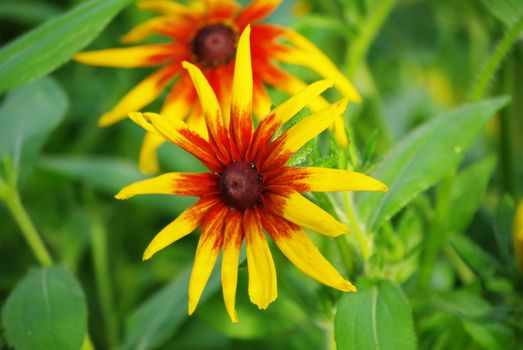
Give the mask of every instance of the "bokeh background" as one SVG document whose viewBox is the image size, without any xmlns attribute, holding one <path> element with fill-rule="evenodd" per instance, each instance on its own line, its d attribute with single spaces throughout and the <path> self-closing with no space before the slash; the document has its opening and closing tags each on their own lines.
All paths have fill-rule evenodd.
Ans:
<svg viewBox="0 0 523 350">
<path fill-rule="evenodd" d="M 70 61 L 51 74 L 65 94 L 66 115 L 53 130 L 36 160 L 19 178 L 20 197 L 55 260 L 76 276 L 86 296 L 90 337 L 96 349 L 333 349 L 333 321 L 335 307 L 342 294 L 316 283 L 298 271 L 276 249 L 272 249 L 278 271 L 279 297 L 267 311 L 260 312 L 248 301 L 246 262 L 240 266 L 237 305 L 240 324 L 231 324 L 223 306 L 217 270 L 207 288 L 204 298 L 193 317 L 186 316 L 187 282 L 197 242 L 197 235 L 190 235 L 146 262 L 141 261 L 142 252 L 152 237 L 194 200 L 176 196 L 146 196 L 121 203 L 112 197 L 124 185 L 143 177 L 135 166 L 144 131 L 129 120 L 107 128 L 96 127 L 98 117 L 113 106 L 129 88 L 146 76 L 151 70 L 89 67 Z M 523 343 L 523 283 L 512 243 L 515 209 L 523 191 L 523 43 L 517 38 L 490 80 L 483 97 L 507 95 L 512 101 L 493 117 L 455 171 L 449 212 L 439 206 L 438 193 L 444 191 L 446 180 L 416 197 L 373 236 L 373 256 L 364 265 L 356 258 L 352 278 L 364 284 L 377 277 L 390 279 L 402 287 L 413 314 L 418 349 L 518 349 Z M 294 28 L 316 43 L 356 85 L 364 100 L 360 105 L 351 105 L 346 117 L 350 130 L 351 144 L 364 162 L 363 170 L 371 172 L 389 151 L 422 124 L 472 100 L 472 92 L 497 44 L 523 17 L 523 7 L 518 0 L 470 0 L 454 1 L 428 0 L 356 0 L 298 1 L 286 0 L 267 21 Z M 6 207 L 0 204 L 0 307 L 29 270 L 38 265 Z M 71 8 L 81 1 L 52 0 L 0 0 L 0 45 L 4 45 Z M 118 38 L 150 15 L 130 3 L 87 48 L 98 49 L 119 46 Z M 161 168 L 166 171 L 204 171 L 197 161 L 173 145 L 163 145 L 160 150 Z M 440 248 L 428 285 L 420 286 L 420 257 L 424 243 L 435 233 L 442 234 Z M 342 271 L 343 262 L 335 241 L 314 236 L 321 250 Z M 308 70 L 288 67 L 308 83 L 320 78 Z M 287 97 L 278 91 L 269 91 L 277 103 Z M 4 334 L 0 328 L 0 348 L 8 349 Z M 159 102 L 150 105 L 146 111 L 159 111 Z M 329 161 L 329 149 L 318 150 Z M 2 124 L 17 115 L 1 116 Z M 335 91 L 327 95 L 333 102 L 337 97 Z"/>
</svg>

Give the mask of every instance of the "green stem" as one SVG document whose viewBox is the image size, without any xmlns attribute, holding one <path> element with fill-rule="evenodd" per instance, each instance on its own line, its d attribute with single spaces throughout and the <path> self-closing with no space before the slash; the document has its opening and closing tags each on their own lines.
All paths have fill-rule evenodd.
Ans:
<svg viewBox="0 0 523 350">
<path fill-rule="evenodd" d="M 477 101 L 481 99 L 487 89 L 489 82 L 495 74 L 503 60 L 517 39 L 519 34 L 523 29 L 523 13 L 506 33 L 495 49 L 493 53 L 487 62 L 471 91 L 470 98 L 471 101 Z"/>
<path fill-rule="evenodd" d="M 347 241 L 346 235 L 343 235 L 336 238 L 336 243 L 342 260 L 344 265 L 347 276 L 348 277 L 352 276 L 354 272 L 354 267 L 353 254 L 351 254 L 351 249 L 348 242 Z"/>
<path fill-rule="evenodd" d="M 113 295 L 109 269 L 106 233 L 102 222 L 95 215 L 94 217 L 91 232 L 92 256 L 97 287 L 103 319 L 107 333 L 107 341 L 110 348 L 115 348 L 118 341 L 118 322 L 115 316 Z"/>
<path fill-rule="evenodd" d="M 343 200 L 345 207 L 345 213 L 357 240 L 359 248 L 365 262 L 370 258 L 370 249 L 369 244 L 365 235 L 363 231 L 360 226 L 358 219 L 353 209 L 353 205 L 352 201 L 347 192 L 343 192 Z"/>
<path fill-rule="evenodd" d="M 500 125 L 499 148 L 501 170 L 502 184 L 503 190 L 512 195 L 514 194 L 514 186 L 512 156 L 512 134 L 511 130 L 512 104 L 502 109 L 499 116 Z M 502 89 L 504 94 L 511 96 L 513 96 L 514 76 L 513 77 L 514 69 L 514 60 L 509 59 L 503 73 Z"/>
<path fill-rule="evenodd" d="M 465 285 L 469 285 L 476 280 L 476 275 L 467 265 L 455 250 L 452 245 L 448 244 L 445 248 L 444 251 L 457 273 L 461 280 Z"/>
<path fill-rule="evenodd" d="M 4 199 L 7 206 L 13 216 L 18 224 L 25 239 L 32 251 L 34 255 L 42 266 L 50 266 L 53 262 L 51 257 L 26 210 L 25 209 L 20 199 L 18 192 L 16 188 L 10 188 L 10 190 Z"/>
<path fill-rule="evenodd" d="M 437 259 L 440 250 L 447 238 L 446 226 L 446 222 L 450 200 L 455 175 L 453 171 L 440 185 L 437 192 L 435 214 L 432 226 L 426 241 L 425 250 L 424 254 L 422 258 L 419 282 L 420 288 L 425 289 L 429 286 Z"/>
<path fill-rule="evenodd" d="M 369 15 L 361 26 L 359 34 L 351 44 L 347 48 L 346 61 L 345 65 L 348 76 L 353 76 L 354 73 L 360 62 L 366 57 L 368 49 L 376 36 L 379 30 L 390 13 L 396 2 L 396 0 L 384 0 L 376 2 L 376 6 L 368 11 Z"/>
</svg>

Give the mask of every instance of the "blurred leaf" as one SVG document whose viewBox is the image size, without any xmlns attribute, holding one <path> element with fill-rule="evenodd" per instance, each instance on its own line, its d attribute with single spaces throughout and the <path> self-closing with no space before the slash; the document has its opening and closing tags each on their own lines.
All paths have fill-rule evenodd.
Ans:
<svg viewBox="0 0 523 350">
<path fill-rule="evenodd" d="M 74 54 L 83 48 L 98 35 L 114 16 L 126 5 L 132 0 L 90 0 L 78 5 L 68 12 L 40 26 L 2 48 L 0 52 L 0 93 L 24 84 L 48 73 L 69 60 Z"/>
<path fill-rule="evenodd" d="M 38 164 L 38 168 L 60 174 L 83 182 L 95 188 L 97 188 L 111 194 L 115 194 L 122 188 L 130 183 L 146 178 L 140 172 L 135 163 L 123 159 L 103 157 L 65 156 L 61 157 L 57 156 L 43 156 Z"/>
<path fill-rule="evenodd" d="M 389 190 L 386 194 L 378 193 L 362 193 L 359 197 L 360 212 L 371 230 L 378 229 L 384 221 L 389 219 L 420 193 L 429 188 L 446 176 L 450 170 L 457 166 L 464 153 L 476 139 L 482 131 L 485 125 L 497 111 L 508 102 L 508 98 L 497 98 L 465 106 L 435 118 L 413 131 L 400 143 L 390 151 L 371 174 L 389 186 Z"/>
<path fill-rule="evenodd" d="M 238 272 L 238 282 L 236 296 L 236 309 L 239 321 L 238 323 L 232 323 L 226 311 L 221 293 L 215 294 L 205 306 L 205 311 L 198 316 L 223 334 L 234 339 L 261 339 L 267 337 L 276 337 L 286 334 L 299 326 L 306 326 L 308 321 L 308 315 L 294 300 L 286 295 L 281 295 L 283 286 L 279 286 L 279 296 L 277 301 L 270 305 L 270 307 L 262 312 L 251 302 L 248 293 L 248 277 L 247 268 L 240 268 Z M 247 259 L 243 262 L 247 263 Z"/>
<path fill-rule="evenodd" d="M 513 252 L 512 248 L 513 236 L 513 221 L 516 208 L 516 204 L 510 195 L 503 195 L 499 200 L 496 209 L 494 225 L 494 230 L 495 236 L 501 255 L 510 266 L 513 266 Z"/>
<path fill-rule="evenodd" d="M 496 17 L 503 22 L 506 26 L 510 26 L 514 24 L 517 20 L 519 16 L 523 15 L 523 1 L 519 0 L 482 0 L 485 7 Z"/>
<path fill-rule="evenodd" d="M 8 94 L 4 102 L 0 107 L 0 149 L 0 155 L 8 154 L 19 169 L 20 173 L 27 174 L 31 169 L 43 145 L 51 132 L 62 120 L 68 106 L 67 96 L 58 83 L 50 77 L 46 77 L 18 89 Z"/>
<path fill-rule="evenodd" d="M 82 290 L 76 279 L 63 267 L 55 266 L 56 267 L 42 268 L 33 270 L 20 282 L 9 296 L 3 309 L 2 321 L 9 344 L 19 350 L 29 350 L 40 349 L 57 350 L 80 349 L 83 340 L 86 333 L 87 317 L 86 301 Z"/>
<path fill-rule="evenodd" d="M 40 1 L 24 0 L 17 0 L 5 1 L 0 2 L 0 18 L 11 21 L 27 24 L 37 24 L 60 14 L 60 8 L 54 4 Z"/>
<path fill-rule="evenodd" d="M 51 172 L 71 179 L 76 180 L 110 195 L 114 195 L 124 187 L 136 181 L 146 178 L 138 169 L 137 164 L 123 159 L 104 157 L 64 156 L 43 156 L 38 164 L 39 169 Z M 132 203 L 141 204 L 145 206 L 153 206 L 155 210 L 160 210 L 165 213 L 173 215 L 183 210 L 187 207 L 195 202 L 195 197 L 168 195 L 143 195 L 131 200 Z"/>
<path fill-rule="evenodd" d="M 188 286 L 190 275 L 190 268 L 183 272 L 170 283 L 165 286 L 142 304 L 127 317 L 125 325 L 125 340 L 122 349 L 143 350 L 156 348 L 163 343 L 170 337 L 174 335 L 188 316 L 187 313 Z M 201 298 L 199 304 L 200 306 L 213 294 L 217 291 L 220 285 L 219 277 L 215 273 L 206 285 L 204 293 Z"/>
<path fill-rule="evenodd" d="M 416 349 L 416 341 L 411 310 L 407 300 L 399 287 L 390 281 L 382 280 L 376 284 L 361 286 L 358 292 L 349 294 L 343 297 L 339 304 L 335 319 L 335 337 L 338 350 L 365 350 L 369 349 L 392 350 L 400 349 L 405 350 Z"/>
<path fill-rule="evenodd" d="M 374 130 L 369 138 L 369 140 L 367 143 L 362 161 L 361 167 L 360 167 L 359 171 L 364 172 L 366 172 L 369 168 L 371 166 L 372 158 L 373 157 L 376 143 L 379 132 L 378 130 Z"/>
<path fill-rule="evenodd" d="M 489 350 L 503 350 L 512 348 L 514 338 L 511 330 L 505 326 L 501 324 L 482 322 L 478 322 L 467 320 L 462 320 L 464 328 L 474 341 L 484 349 Z"/>
<path fill-rule="evenodd" d="M 495 268 L 499 267 L 495 260 L 491 256 L 465 236 L 463 235 L 454 235 L 451 239 L 451 244 L 469 267 L 480 276 L 489 276 Z"/>
<path fill-rule="evenodd" d="M 496 161 L 494 157 L 490 157 L 474 164 L 468 167 L 459 173 L 454 180 L 449 207 L 448 212 L 448 219 L 447 224 L 449 229 L 456 232 L 461 232 L 469 225 L 475 213 L 480 205 L 495 167 Z"/>
</svg>

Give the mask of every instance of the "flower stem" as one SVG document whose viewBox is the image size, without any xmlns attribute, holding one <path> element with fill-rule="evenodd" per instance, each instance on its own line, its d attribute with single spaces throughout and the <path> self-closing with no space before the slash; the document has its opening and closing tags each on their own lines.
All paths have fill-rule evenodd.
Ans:
<svg viewBox="0 0 523 350">
<path fill-rule="evenodd" d="M 368 261 L 370 257 L 370 249 L 369 244 L 365 235 L 363 231 L 360 226 L 358 219 L 353 209 L 353 204 L 351 199 L 348 193 L 344 192 L 343 195 L 343 200 L 345 208 L 345 212 L 348 220 L 355 235 L 358 243 L 359 248 L 363 257 L 364 261 Z"/>
<path fill-rule="evenodd" d="M 7 206 L 13 216 L 18 224 L 25 239 L 39 263 L 43 266 L 48 266 L 52 265 L 53 261 L 49 253 L 35 227 L 32 221 L 24 207 L 20 199 L 18 191 L 15 189 L 10 188 L 4 199 Z"/>
<path fill-rule="evenodd" d="M 470 98 L 471 101 L 477 101 L 481 99 L 485 92 L 490 81 L 498 69 L 507 54 L 517 39 L 519 34 L 523 29 L 523 14 L 521 14 L 518 19 L 506 33 L 495 49 L 493 53 L 487 62 L 471 91 Z"/>
<path fill-rule="evenodd" d="M 109 270 L 106 233 L 105 229 L 100 219 L 95 215 L 91 229 L 91 241 L 93 266 L 95 274 L 98 295 L 99 295 L 101 309 L 106 330 L 107 330 L 107 341 L 110 349 L 116 347 L 118 340 L 118 322 L 115 317 L 114 306 L 114 302 L 110 277 Z"/>
<path fill-rule="evenodd" d="M 428 288 L 430 283 L 439 252 L 444 243 L 447 239 L 446 222 L 450 200 L 455 174 L 453 170 L 443 181 L 437 191 L 435 214 L 430 232 L 426 242 L 424 254 L 423 254 L 421 263 L 420 276 L 418 283 L 421 288 L 424 289 Z"/>
<path fill-rule="evenodd" d="M 353 76 L 354 73 L 359 64 L 365 57 L 370 46 L 384 22 L 390 13 L 396 2 L 396 0 L 384 0 L 376 2 L 376 6 L 368 11 L 369 15 L 360 27 L 359 35 L 355 39 L 347 48 L 346 62 L 345 63 L 346 71 L 349 76 Z"/>
</svg>

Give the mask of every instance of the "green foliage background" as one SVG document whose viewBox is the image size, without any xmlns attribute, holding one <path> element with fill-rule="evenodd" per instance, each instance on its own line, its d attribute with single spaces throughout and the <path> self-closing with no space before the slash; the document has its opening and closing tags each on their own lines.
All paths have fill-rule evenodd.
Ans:
<svg viewBox="0 0 523 350">
<path fill-rule="evenodd" d="M 353 226 L 353 234 L 334 240 L 310 233 L 318 247 L 342 273 L 357 284 L 359 293 L 345 295 L 307 278 L 271 246 L 277 267 L 279 298 L 265 311 L 259 311 L 248 301 L 246 261 L 240 265 L 237 303 L 240 324 L 231 324 L 223 306 L 218 273 L 212 277 L 194 317 L 186 316 L 187 286 L 198 234 L 189 236 L 143 263 L 141 253 L 153 236 L 194 200 L 177 196 L 146 196 L 121 203 L 112 197 L 123 186 L 143 177 L 135 164 L 144 132 L 129 120 L 104 129 L 96 127 L 97 116 L 111 108 L 125 92 L 147 74 L 149 69 L 118 69 L 87 67 L 69 60 L 77 52 L 87 47 L 94 49 L 118 46 L 118 38 L 149 15 L 138 10 L 131 0 L 1 0 L 0 5 L 0 195 L 0 349 L 383 349 L 520 349 L 523 343 L 523 261 L 516 261 L 513 242 L 515 209 L 523 189 L 523 2 L 517 0 L 371 0 L 285 1 L 267 21 L 295 28 L 317 44 L 358 87 L 364 102 L 351 106 L 346 116 L 350 147 L 341 151 L 328 133 L 311 142 L 292 161 L 296 164 L 346 168 L 366 172 L 390 185 L 387 194 L 373 193 L 316 195 L 309 198 Z M 201 171 L 203 167 L 177 147 L 167 144 L 160 149 L 161 169 L 169 171 Z M 307 70 L 287 67 L 309 83 L 319 78 Z M 277 103 L 287 98 L 280 91 L 270 91 Z M 34 255 L 21 232 L 33 243 Z M 158 101 L 146 109 L 158 111 Z"/>
</svg>

